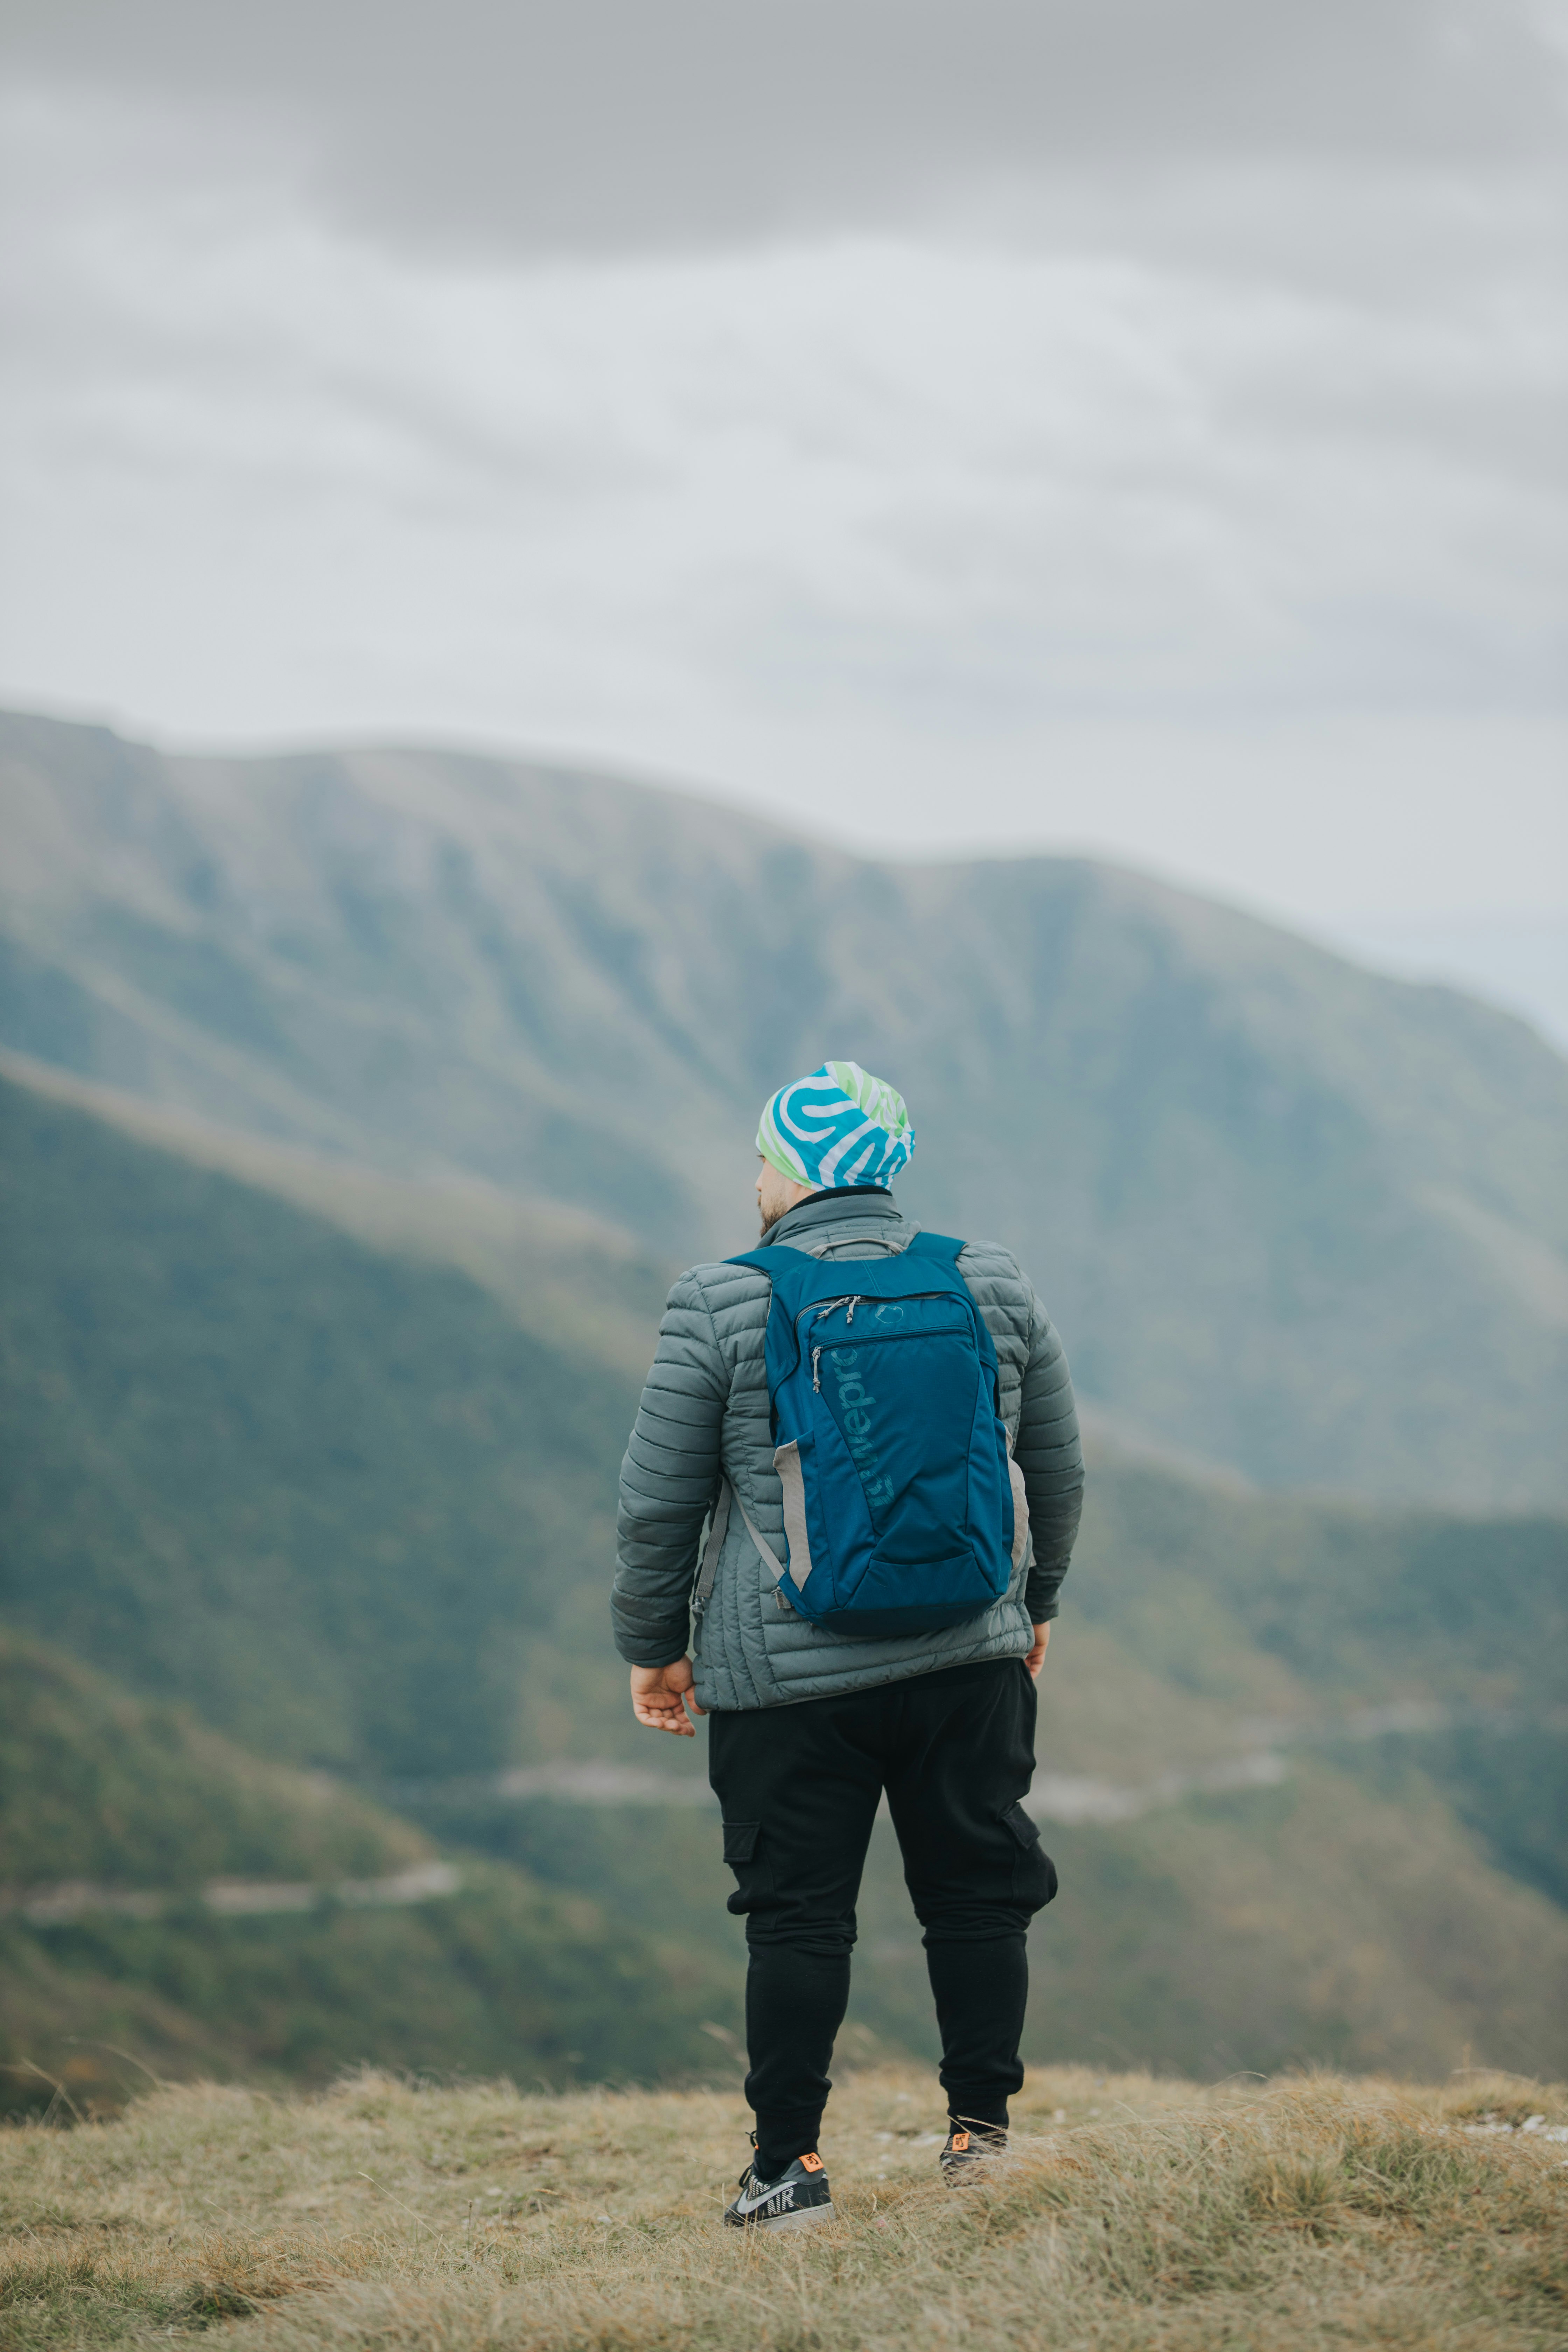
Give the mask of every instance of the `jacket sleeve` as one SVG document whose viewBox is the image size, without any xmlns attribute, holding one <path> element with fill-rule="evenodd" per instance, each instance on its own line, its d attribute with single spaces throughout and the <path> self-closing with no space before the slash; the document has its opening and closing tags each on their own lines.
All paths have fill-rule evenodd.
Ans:
<svg viewBox="0 0 1568 2352">
<path fill-rule="evenodd" d="M 729 1391 L 729 1376 L 704 1291 L 695 1274 L 687 1273 L 672 1287 L 661 1324 L 658 1343 L 621 1469 L 617 1533 L 617 1564 L 610 1604 L 615 1638 L 621 1657 L 634 1666 L 664 1666 L 682 1657 L 690 1639 L 689 1602 L 702 1525 L 718 1486 L 721 1426 Z"/>
<path fill-rule="evenodd" d="M 1057 1617 L 1058 1590 L 1068 1569 L 1083 1507 L 1084 1466 L 1075 1402 L 1068 1363 L 1058 1338 L 1038 1297 L 1031 1290 L 1030 1349 L 1022 1383 L 1022 1399 L 1015 1454 L 1025 1480 L 1034 1557 L 1025 1595 L 1031 1622 L 1040 1623 Z"/>
</svg>

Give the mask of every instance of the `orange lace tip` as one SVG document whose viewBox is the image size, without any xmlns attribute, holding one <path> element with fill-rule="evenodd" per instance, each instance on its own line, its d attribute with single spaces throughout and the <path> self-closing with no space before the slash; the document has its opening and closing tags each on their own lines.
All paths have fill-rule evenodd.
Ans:
<svg viewBox="0 0 1568 2352">
<path fill-rule="evenodd" d="M 803 2168 L 808 2173 L 814 2173 L 823 2169 L 823 2161 L 818 2154 L 813 2153 L 806 2153 L 801 2158 Z"/>
</svg>

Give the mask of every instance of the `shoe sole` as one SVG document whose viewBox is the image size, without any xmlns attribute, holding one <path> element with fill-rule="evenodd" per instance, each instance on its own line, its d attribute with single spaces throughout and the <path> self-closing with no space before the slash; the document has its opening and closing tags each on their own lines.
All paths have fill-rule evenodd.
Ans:
<svg viewBox="0 0 1568 2352">
<path fill-rule="evenodd" d="M 831 2202 L 773 2217 L 743 2218 L 731 2221 L 726 2214 L 725 2225 L 736 2230 L 775 2232 L 810 2228 L 821 2222 L 836 2219 L 835 2210 Z"/>
</svg>

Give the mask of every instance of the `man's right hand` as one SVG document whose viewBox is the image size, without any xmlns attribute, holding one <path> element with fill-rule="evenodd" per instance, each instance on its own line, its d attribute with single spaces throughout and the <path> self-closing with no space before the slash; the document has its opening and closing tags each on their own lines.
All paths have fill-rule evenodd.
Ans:
<svg viewBox="0 0 1568 2352">
<path fill-rule="evenodd" d="M 663 1730 L 678 1736 L 695 1737 L 694 1726 L 688 1714 L 700 1717 L 706 1712 L 697 1704 L 693 1694 L 694 1674 L 689 1656 L 686 1656 L 662 1668 L 633 1667 L 630 1672 L 631 1704 L 637 1721 L 646 1727 Z"/>
<path fill-rule="evenodd" d="M 1050 1636 L 1050 1622 L 1033 1625 L 1033 1644 L 1024 1662 L 1027 1672 L 1032 1678 L 1037 1679 L 1044 1663 Z"/>
</svg>

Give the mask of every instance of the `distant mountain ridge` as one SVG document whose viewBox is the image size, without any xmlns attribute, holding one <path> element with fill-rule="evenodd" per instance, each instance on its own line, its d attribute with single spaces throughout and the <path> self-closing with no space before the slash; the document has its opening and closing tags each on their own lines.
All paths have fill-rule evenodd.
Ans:
<svg viewBox="0 0 1568 2352">
<path fill-rule="evenodd" d="M 1568 1066 L 1525 1025 L 1450 991 L 1380 979 L 1251 918 L 1114 868 L 1058 858 L 923 866 L 864 861 L 683 795 L 539 766 L 402 749 L 249 760 L 171 759 L 101 730 L 17 717 L 0 722 L 0 809 L 8 849 L 0 901 L 0 1045 L 160 1103 L 406 1179 L 467 1177 L 608 1220 L 646 1256 L 684 1260 L 746 1245 L 752 1121 L 767 1088 L 830 1054 L 852 1053 L 901 1086 L 921 1136 L 900 1197 L 930 1226 L 999 1237 L 1024 1256 L 1062 1327 L 1082 1391 L 1167 1444 L 1271 1483 L 1494 1508 L 1562 1505 L 1568 1486 Z"/>
</svg>

